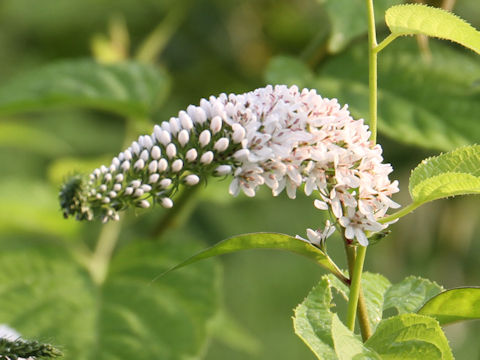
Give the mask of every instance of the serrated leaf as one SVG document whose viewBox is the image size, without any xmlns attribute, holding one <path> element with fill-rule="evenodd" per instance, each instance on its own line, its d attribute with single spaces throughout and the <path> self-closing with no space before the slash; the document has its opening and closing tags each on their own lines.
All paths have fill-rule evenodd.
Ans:
<svg viewBox="0 0 480 360">
<path fill-rule="evenodd" d="M 422 34 L 452 41 L 460 44 L 480 54 L 480 32 L 465 21 L 457 16 L 445 10 L 420 4 L 408 4 L 390 7 L 386 12 L 385 17 L 386 23 L 393 35 L 399 36 L 406 35 Z"/>
<path fill-rule="evenodd" d="M 480 61 L 468 53 L 460 52 L 437 42 L 429 42 L 433 60 L 429 64 L 419 61 L 418 47 L 413 39 L 405 39 L 389 46 L 381 55 L 379 62 L 379 114 L 378 131 L 400 142 L 440 150 L 451 150 L 458 147 L 475 143 L 480 139 L 480 123 L 475 115 L 480 113 Z M 368 55 L 364 45 L 360 44 L 337 56 L 323 66 L 310 83 L 298 78 L 298 85 L 317 89 L 318 93 L 325 97 L 338 98 L 340 103 L 347 104 L 354 117 L 368 119 L 368 101 L 369 97 L 368 80 Z M 270 78 L 281 84 L 281 73 L 274 75 L 270 68 Z M 292 82 L 290 77 L 284 78 Z"/>
<path fill-rule="evenodd" d="M 331 327 L 335 350 L 339 360 L 353 360 L 357 359 L 368 360 L 381 360 L 381 358 L 373 351 L 364 346 L 360 338 L 353 334 L 340 320 L 336 314 L 334 314 L 332 320 L 332 325 Z"/>
<path fill-rule="evenodd" d="M 0 318 L 27 338 L 48 339 L 57 344 L 61 344 L 66 360 L 144 360 L 158 359 L 173 360 L 198 359 L 206 343 L 208 324 L 217 311 L 219 292 L 219 270 L 215 263 L 207 262 L 190 267 L 155 282 L 151 281 L 158 273 L 177 262 L 199 244 L 189 241 L 170 241 L 161 244 L 138 240 L 122 248 L 113 258 L 105 282 L 99 285 L 95 284 L 84 267 L 78 264 L 71 251 L 64 248 L 58 243 L 30 239 L 2 238 L 0 242 Z"/>
<path fill-rule="evenodd" d="M 376 332 L 367 341 L 364 345 L 373 350 L 380 355 L 381 359 L 388 360 L 419 360 L 432 359 L 453 360 L 453 356 L 449 347 L 448 342 L 439 324 L 435 319 L 425 316 L 414 314 L 403 314 L 382 321 L 378 326 Z"/>
<path fill-rule="evenodd" d="M 307 257 L 323 267 L 339 276 L 344 276 L 326 254 L 318 248 L 307 242 L 288 235 L 276 233 L 263 233 L 255 233 L 239 235 L 222 241 L 211 247 L 193 256 L 167 271 L 169 272 L 204 259 L 243 250 L 254 249 L 275 249 L 289 251 Z"/>
<path fill-rule="evenodd" d="M 330 310 L 332 306 L 331 301 L 332 303 L 331 283 L 328 277 L 324 276 L 316 286 L 311 291 L 301 304 L 299 304 L 295 310 L 294 323 L 295 332 L 305 343 L 318 358 L 322 360 L 336 360 L 337 358 L 335 354 L 333 341 L 331 333 L 331 326 L 333 313 Z"/>
<path fill-rule="evenodd" d="M 430 316 L 436 318 L 441 325 L 445 325 L 463 320 L 480 319 L 480 288 L 468 287 L 464 288 L 449 289 L 437 295 L 424 304 L 423 307 L 418 310 L 418 314 Z"/>
<path fill-rule="evenodd" d="M 419 204 L 434 200 L 457 195 L 476 194 L 480 194 L 480 145 L 473 145 L 460 148 L 448 153 L 426 159 L 413 170 L 409 182 L 409 190 L 414 203 Z"/>
<path fill-rule="evenodd" d="M 104 110 L 126 116 L 133 116 L 144 117 L 151 114 L 161 97 L 165 97 L 168 87 L 168 81 L 165 73 L 152 66 L 133 62 L 129 62 L 114 64 L 102 64 L 89 60 L 72 60 L 49 65 L 13 79 L 0 87 L 0 115 L 10 114 L 35 110 L 42 110 L 60 107 L 84 107 Z"/>
<path fill-rule="evenodd" d="M 444 289 L 436 283 L 426 279 L 414 276 L 409 276 L 400 282 L 393 285 L 386 291 L 383 309 L 386 310 L 394 307 L 398 312 L 400 314 L 416 312 L 425 302 L 441 292 Z"/>
<path fill-rule="evenodd" d="M 319 0 L 324 3 L 325 8 L 329 15 L 332 27 L 331 34 L 328 43 L 328 50 L 333 53 L 338 52 L 345 48 L 348 43 L 360 35 L 367 33 L 367 15 L 365 1 L 361 0 Z M 382 21 L 383 15 L 389 6 L 401 3 L 401 0 L 375 0 L 374 7 L 378 22 Z"/>
</svg>

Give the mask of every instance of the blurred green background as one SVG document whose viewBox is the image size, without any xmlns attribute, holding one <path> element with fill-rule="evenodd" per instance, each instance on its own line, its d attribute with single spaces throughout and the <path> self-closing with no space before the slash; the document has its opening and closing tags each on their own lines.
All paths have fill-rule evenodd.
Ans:
<svg viewBox="0 0 480 360">
<path fill-rule="evenodd" d="M 318 88 L 318 92 L 350 103 L 354 115 L 366 117 L 364 49 L 366 41 L 361 0 L 242 0 L 144 0 L 138 1 L 116 0 L 1 0 L 0 5 L 0 207 L 0 323 L 12 323 L 21 333 L 67 347 L 78 340 L 78 348 L 114 344 L 92 340 L 97 335 L 68 333 L 78 329 L 60 317 L 38 334 L 39 317 L 60 292 L 36 281 L 32 273 L 50 274 L 65 271 L 55 265 L 61 255 L 46 249 L 41 262 L 33 258 L 49 246 L 67 243 L 93 249 L 100 230 L 100 224 L 81 224 L 62 218 L 56 195 L 63 178 L 76 170 L 86 172 L 109 159 L 140 134 L 150 132 L 153 124 L 169 118 L 201 98 L 222 92 L 245 92 L 272 82 L 289 83 Z M 402 192 L 394 198 L 403 205 L 408 204 L 408 172 L 427 156 L 480 140 L 480 59 L 453 44 L 404 38 L 380 55 L 380 138 L 386 161 L 393 164 Z M 323 273 L 315 264 L 294 255 L 272 251 L 249 251 L 223 257 L 219 260 L 222 270 L 211 261 L 198 269 L 222 278 L 220 301 L 232 324 L 210 331 L 212 336 L 200 337 L 196 349 L 183 359 L 311 359 L 315 358 L 292 331 L 292 310 L 306 295 Z M 458 198 L 427 204 L 391 227 L 392 234 L 368 251 L 366 270 L 384 274 L 394 283 L 411 274 L 429 278 L 448 288 L 469 285 L 480 285 L 480 204 L 477 198 Z M 124 116 L 83 104 L 66 104 L 43 109 L 41 105 L 27 111 L 6 111 L 18 77 L 55 61 L 93 58 L 106 63 L 120 63 L 128 58 L 147 63 L 169 75 L 162 90 L 162 99 L 148 116 Z M 177 262 L 205 246 L 242 232 L 269 231 L 303 235 L 306 228 L 318 226 L 323 219 L 304 195 L 292 202 L 283 195 L 273 199 L 265 189 L 253 200 L 243 196 L 233 199 L 227 195 L 228 181 L 213 181 L 199 193 L 167 233 L 168 243 L 186 243 L 173 257 Z M 445 328 L 457 359 L 480 359 L 479 322 L 469 322 Z M 161 223 L 165 210 L 131 213 L 122 225 L 120 245 L 129 244 L 132 238 L 148 238 Z M 477 0 L 457 0 L 453 11 L 480 29 L 480 6 Z M 64 306 L 71 310 L 89 303 L 83 292 L 86 274 L 72 292 L 76 300 Z M 381 20 L 382 10 L 400 1 L 378 0 L 379 39 L 388 34 Z M 136 353 L 141 360 L 144 354 L 161 359 L 178 358 L 151 352 L 147 341 Z M 344 258 L 339 238 L 332 238 L 328 246 L 335 259 Z M 149 258 L 150 271 L 137 291 L 162 270 Z M 162 343 L 162 328 L 141 340 Z M 132 251 L 139 264 L 149 251 Z M 30 299 L 37 296 L 46 296 L 40 305 L 30 305 Z M 124 354 L 111 351 L 108 359 L 124 359 Z M 188 337 L 178 339 L 180 348 L 190 346 Z M 190 245 L 185 238 L 201 240 L 204 245 Z M 121 247 L 126 268 L 130 253 Z M 117 297 L 129 296 L 118 289 Z M 90 357 L 76 357 L 71 349 L 69 359 Z M 64 286 L 73 286 L 66 280 Z"/>
</svg>

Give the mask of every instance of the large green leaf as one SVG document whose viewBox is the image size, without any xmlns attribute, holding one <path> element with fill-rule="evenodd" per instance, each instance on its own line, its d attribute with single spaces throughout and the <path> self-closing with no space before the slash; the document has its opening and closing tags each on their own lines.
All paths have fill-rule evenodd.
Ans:
<svg viewBox="0 0 480 360">
<path fill-rule="evenodd" d="M 429 300 L 422 308 L 418 310 L 418 314 L 427 315 L 436 318 L 442 326 L 443 325 L 464 320 L 480 319 L 480 288 L 466 287 L 446 290 Z"/>
<path fill-rule="evenodd" d="M 66 360 L 104 360 L 199 359 L 207 340 L 208 324 L 217 311 L 219 292 L 219 270 L 214 262 L 206 262 L 189 267 L 152 282 L 155 276 L 190 253 L 199 244 L 183 241 L 171 241 L 161 244 L 150 241 L 137 241 L 125 246 L 114 256 L 104 283 L 98 286 L 93 282 L 88 272 L 77 263 L 71 252 L 56 243 L 31 239 L 3 238 L 0 243 L 0 320 L 18 331 L 27 338 L 49 339 L 52 343 L 61 344 Z"/>
<path fill-rule="evenodd" d="M 409 4 L 407 5 L 393 6 L 386 11 L 385 18 L 387 24 L 394 36 L 421 34 L 448 40 L 458 43 L 480 54 L 480 32 L 465 21 L 453 14 L 442 9 L 419 4 Z"/>
<path fill-rule="evenodd" d="M 480 76 L 480 61 L 468 53 L 458 51 L 438 42 L 432 41 L 430 47 L 433 57 L 431 63 L 421 62 L 417 45 L 414 40 L 405 39 L 390 46 L 382 52 L 379 61 L 379 119 L 378 126 L 380 132 L 400 142 L 440 150 L 451 150 L 458 147 L 475 143 L 480 139 L 480 123 L 477 119 L 480 112 L 480 94 L 478 83 Z M 322 96 L 339 99 L 341 103 L 348 104 L 353 116 L 368 119 L 368 57 L 366 48 L 362 43 L 326 62 L 317 76 L 312 76 L 313 80 L 303 75 L 295 82 L 284 67 L 275 66 L 277 60 L 273 59 L 267 73 L 267 82 L 273 80 L 280 84 L 282 78 L 301 87 L 316 88 Z M 281 70 L 273 74 L 274 69 Z"/>
<path fill-rule="evenodd" d="M 425 316 L 414 314 L 403 314 L 382 321 L 379 325 L 376 332 L 368 339 L 365 345 L 378 353 L 383 360 L 419 360 L 432 359 L 453 360 L 453 356 L 449 347 L 448 342 L 443 332 L 438 323 L 435 319 Z"/>
<path fill-rule="evenodd" d="M 319 283 L 315 286 L 301 304 L 295 309 L 294 324 L 295 333 L 299 336 L 318 358 L 322 360 L 337 360 L 335 353 L 331 331 L 332 319 L 333 314 L 330 310 L 332 307 L 332 301 L 331 282 L 328 276 L 323 276 Z"/>
<path fill-rule="evenodd" d="M 255 249 L 275 249 L 288 251 L 302 255 L 316 262 L 339 277 L 345 279 L 342 273 L 325 253 L 318 248 L 307 242 L 288 235 L 276 233 L 250 233 L 236 236 L 222 241 L 207 249 L 202 251 L 179 264 L 169 270 L 170 271 L 177 269 L 196 262 L 200 260 L 216 256 L 230 253 L 242 250 Z"/>
<path fill-rule="evenodd" d="M 384 299 L 383 309 L 385 310 L 393 308 L 397 310 L 398 314 L 411 313 L 416 311 L 430 299 L 441 292 L 443 288 L 434 282 L 430 281 L 430 280 L 414 276 L 409 276 L 400 282 L 391 286 L 386 292 L 384 296 L 385 300 Z"/>
<path fill-rule="evenodd" d="M 367 33 L 367 17 L 366 4 L 364 0 L 320 0 L 324 5 L 329 15 L 332 27 L 331 34 L 328 43 L 328 50 L 331 52 L 337 52 L 343 49 L 354 38 Z M 375 12 L 379 23 L 382 22 L 383 15 L 389 6 L 401 3 L 401 0 L 376 0 L 374 3 Z"/>
<path fill-rule="evenodd" d="M 105 110 L 127 116 L 148 116 L 155 107 L 161 97 L 165 96 L 168 86 L 168 81 L 165 73 L 152 66 L 131 62 L 115 64 L 102 64 L 89 60 L 71 60 L 49 65 L 13 79 L 0 87 L 0 115 L 36 110 L 42 110 L 57 107 L 84 107 Z"/>
<path fill-rule="evenodd" d="M 480 145 L 473 145 L 460 148 L 448 153 L 426 159 L 412 171 L 409 183 L 409 190 L 414 203 L 419 204 L 438 199 L 457 195 L 474 194 L 480 194 Z"/>
<path fill-rule="evenodd" d="M 335 313 L 332 320 L 332 336 L 334 343 L 335 350 L 339 360 L 353 360 L 357 359 L 368 360 L 381 360 L 381 358 L 373 351 L 369 349 L 362 343 L 361 339 L 356 336 L 341 322 Z"/>
</svg>

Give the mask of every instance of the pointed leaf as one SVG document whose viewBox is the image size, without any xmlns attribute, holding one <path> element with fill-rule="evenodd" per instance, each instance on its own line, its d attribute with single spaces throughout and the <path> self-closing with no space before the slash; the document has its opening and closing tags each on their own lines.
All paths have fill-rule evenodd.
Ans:
<svg viewBox="0 0 480 360">
<path fill-rule="evenodd" d="M 191 264 L 200 260 L 216 256 L 230 253 L 242 250 L 255 249 L 275 249 L 284 250 L 302 255 L 316 262 L 320 265 L 341 277 L 344 277 L 340 270 L 335 266 L 327 255 L 322 251 L 308 242 L 304 241 L 288 235 L 276 233 L 251 233 L 237 236 L 224 240 L 209 248 L 195 255 L 167 271 L 169 272 L 187 265 Z"/>
<path fill-rule="evenodd" d="M 480 194 L 480 145 L 463 147 L 448 153 L 426 159 L 413 170 L 410 178 L 409 189 L 413 202 L 419 204 L 438 199 L 457 195 L 474 194 Z"/>
<path fill-rule="evenodd" d="M 158 103 L 160 97 L 165 96 L 168 86 L 166 74 L 155 67 L 133 62 L 114 64 L 102 64 L 87 60 L 72 60 L 49 65 L 18 77 L 0 87 L 0 115 L 16 113 L 34 110 L 43 110 L 58 107 L 85 107 L 110 111 L 121 115 L 143 117 L 149 115 Z"/>
<path fill-rule="evenodd" d="M 373 351 L 364 346 L 360 338 L 353 334 L 340 320 L 335 313 L 332 320 L 332 336 L 334 343 L 335 350 L 339 360 L 353 360 L 357 359 L 368 360 L 381 360 L 381 358 Z"/>
<path fill-rule="evenodd" d="M 408 4 L 404 5 L 393 6 L 386 11 L 385 18 L 387 24 L 393 34 L 398 36 L 405 35 L 424 34 L 433 37 L 449 40 L 460 44 L 480 54 L 480 32 L 465 21 L 457 16 L 440 8 L 436 8 L 420 4 Z"/>
<path fill-rule="evenodd" d="M 413 314 L 403 314 L 382 321 L 378 326 L 377 330 L 367 341 L 365 345 L 378 353 L 383 360 L 419 360 L 432 359 L 453 360 L 453 356 L 449 347 L 448 342 L 444 334 L 437 321 L 430 317 Z"/>
<path fill-rule="evenodd" d="M 437 319 L 441 325 L 444 325 L 464 320 L 480 319 L 480 288 L 467 287 L 469 288 L 465 288 L 449 289 L 439 294 L 428 301 L 418 312 L 418 314 L 431 316 Z"/>
<path fill-rule="evenodd" d="M 299 336 L 317 357 L 319 360 L 337 360 L 334 349 L 331 331 L 332 318 L 333 314 L 330 310 L 332 306 L 331 280 L 326 276 L 323 276 L 319 283 L 315 286 L 301 304 L 295 309 L 294 324 L 295 333 Z"/>
<path fill-rule="evenodd" d="M 190 241 L 170 241 L 160 244 L 150 241 L 136 240 L 125 246 L 116 253 L 110 264 L 109 271 L 103 283 L 94 282 L 88 271 L 79 263 L 70 250 L 63 248 L 59 242 L 39 239 L 23 239 L 17 237 L 0 239 L 0 316 L 2 323 L 6 323 L 27 338 L 49 339 L 52 343 L 60 344 L 66 360 L 146 360 L 157 359 L 174 360 L 199 359 L 207 342 L 210 321 L 214 318 L 219 304 L 219 269 L 214 262 L 207 262 L 190 267 L 154 282 L 151 281 L 157 274 L 188 254 L 198 243 Z"/>
</svg>

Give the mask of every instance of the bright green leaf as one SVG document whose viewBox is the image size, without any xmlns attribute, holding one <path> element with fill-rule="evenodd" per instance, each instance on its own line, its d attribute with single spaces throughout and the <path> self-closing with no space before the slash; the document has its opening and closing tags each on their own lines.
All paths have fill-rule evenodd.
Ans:
<svg viewBox="0 0 480 360">
<path fill-rule="evenodd" d="M 0 115 L 16 113 L 34 110 L 42 110 L 59 107 L 82 107 L 99 109 L 113 112 L 122 115 L 144 117 L 149 115 L 155 108 L 161 98 L 165 96 L 168 88 L 168 81 L 165 73 L 152 66 L 131 62 L 115 64 L 102 64 L 87 60 L 71 60 L 49 65 L 22 75 L 6 83 L 0 87 Z"/>
<path fill-rule="evenodd" d="M 160 244 L 150 241 L 135 241 L 120 249 L 111 262 L 105 283 L 98 285 L 93 282 L 90 275 L 76 260 L 71 251 L 66 250 L 57 242 L 50 242 L 36 239 L 2 238 L 0 242 L 0 261 L 2 268 L 0 275 L 0 319 L 27 338 L 49 339 L 52 343 L 61 344 L 66 360 L 129 360 L 133 359 L 142 360 L 162 359 L 173 360 L 198 359 L 203 352 L 208 336 L 209 323 L 215 315 L 219 302 L 219 269 L 214 262 L 206 262 L 189 267 L 154 282 L 154 277 L 198 247 L 197 243 L 189 241 L 170 241 Z"/>
<path fill-rule="evenodd" d="M 365 347 L 360 338 L 355 335 L 341 322 L 336 314 L 333 315 L 331 328 L 335 351 L 339 360 L 381 360 L 379 356 L 373 351 Z"/>
<path fill-rule="evenodd" d="M 416 312 L 425 302 L 441 292 L 443 288 L 434 282 L 430 281 L 430 280 L 414 276 L 409 276 L 400 282 L 391 286 L 385 293 L 385 302 L 383 306 L 384 310 L 395 308 L 398 312 L 400 314 Z"/>
<path fill-rule="evenodd" d="M 324 5 L 329 15 L 332 28 L 330 38 L 328 42 L 328 50 L 333 53 L 338 52 L 345 48 L 348 43 L 360 35 L 367 33 L 367 16 L 365 2 L 364 0 L 320 0 Z M 401 3 L 401 0 L 375 0 L 374 5 L 375 13 L 379 23 L 382 21 L 383 15 L 389 6 Z"/>
<path fill-rule="evenodd" d="M 299 336 L 317 357 L 319 360 L 336 360 L 337 358 L 335 354 L 331 331 L 332 318 L 333 314 L 330 310 L 332 306 L 331 280 L 325 275 L 316 286 L 311 291 L 301 304 L 295 309 L 294 324 L 295 333 Z"/>
<path fill-rule="evenodd" d="M 426 159 L 413 170 L 410 178 L 409 189 L 413 202 L 419 204 L 438 199 L 457 195 L 474 194 L 480 194 L 480 145 L 473 145 L 460 148 L 448 153 Z"/>
<path fill-rule="evenodd" d="M 376 332 L 367 341 L 365 345 L 378 353 L 383 360 L 421 360 L 432 359 L 453 360 L 453 356 L 449 347 L 448 342 L 439 324 L 435 319 L 425 316 L 414 314 L 403 314 L 382 321 L 378 326 Z"/>
<path fill-rule="evenodd" d="M 419 4 L 408 4 L 390 7 L 386 12 L 385 20 L 393 35 L 398 36 L 406 35 L 423 34 L 433 37 L 449 40 L 460 44 L 480 54 L 480 32 L 465 21 L 453 14 L 442 9 Z"/>
<path fill-rule="evenodd" d="M 203 259 L 234 252 L 242 250 L 255 249 L 273 249 L 284 250 L 302 255 L 316 262 L 320 265 L 338 275 L 343 276 L 339 269 L 335 266 L 327 255 L 322 251 L 308 242 L 304 241 L 288 235 L 276 233 L 252 233 L 237 236 L 224 240 L 209 248 L 193 256 L 169 270 L 172 271 Z"/>
<path fill-rule="evenodd" d="M 418 312 L 420 315 L 427 315 L 435 318 L 443 325 L 464 320 L 480 319 L 480 288 L 475 288 L 469 287 L 465 288 L 449 289 L 439 294 L 428 301 Z"/>
</svg>

